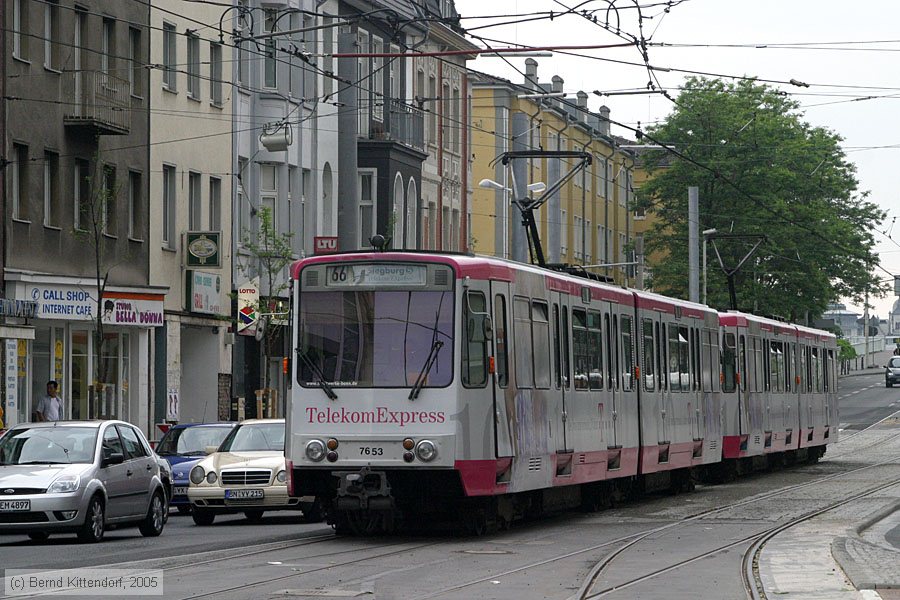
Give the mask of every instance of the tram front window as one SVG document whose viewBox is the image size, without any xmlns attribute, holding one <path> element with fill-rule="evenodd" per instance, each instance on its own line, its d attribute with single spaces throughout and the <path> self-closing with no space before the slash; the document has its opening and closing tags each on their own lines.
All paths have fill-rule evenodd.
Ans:
<svg viewBox="0 0 900 600">
<path fill-rule="evenodd" d="M 309 387 L 319 387 L 319 371 L 326 383 L 333 387 L 389 387 L 404 388 L 413 386 L 437 341 L 443 342 L 422 387 L 445 387 L 453 380 L 453 292 L 429 291 L 330 291 L 326 292 L 301 292 L 299 300 L 300 335 L 298 352 L 305 358 L 298 363 L 299 384 Z"/>
</svg>

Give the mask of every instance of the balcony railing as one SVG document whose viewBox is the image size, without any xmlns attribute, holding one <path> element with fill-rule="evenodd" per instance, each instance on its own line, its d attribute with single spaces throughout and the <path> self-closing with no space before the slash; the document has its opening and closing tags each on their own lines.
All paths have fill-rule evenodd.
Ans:
<svg viewBox="0 0 900 600">
<path fill-rule="evenodd" d="M 391 99 L 387 113 L 388 123 L 387 132 L 385 126 L 377 120 L 372 120 L 368 132 L 368 139 L 387 140 L 392 140 L 417 150 L 424 152 L 425 147 L 424 140 L 424 112 L 401 101 L 395 99 Z"/>
<path fill-rule="evenodd" d="M 64 123 L 68 126 L 89 128 L 99 135 L 123 135 L 129 133 L 131 121 L 130 86 L 129 81 L 98 71 L 65 72 L 61 91 L 64 110 Z"/>
</svg>

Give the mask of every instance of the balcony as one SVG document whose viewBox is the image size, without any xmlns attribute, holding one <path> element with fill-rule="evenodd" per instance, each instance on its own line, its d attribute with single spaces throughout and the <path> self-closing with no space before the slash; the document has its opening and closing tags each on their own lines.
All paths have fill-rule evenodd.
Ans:
<svg viewBox="0 0 900 600">
<path fill-rule="evenodd" d="M 424 135 L 424 112 L 401 101 L 391 98 L 387 115 L 389 120 L 387 128 L 376 120 L 371 120 L 368 137 L 369 139 L 394 141 L 421 152 L 425 152 Z"/>
<path fill-rule="evenodd" d="M 129 81 L 98 71 L 65 72 L 61 88 L 63 107 L 63 119 L 65 125 L 74 129 L 85 130 L 95 135 L 125 135 L 129 133 L 131 121 L 130 86 Z"/>
</svg>

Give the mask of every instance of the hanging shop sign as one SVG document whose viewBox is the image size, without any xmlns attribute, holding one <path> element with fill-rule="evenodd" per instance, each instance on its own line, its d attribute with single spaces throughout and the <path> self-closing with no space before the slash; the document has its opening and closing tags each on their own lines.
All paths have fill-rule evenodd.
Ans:
<svg viewBox="0 0 900 600">
<path fill-rule="evenodd" d="M 337 236 L 314 236 L 314 254 L 319 255 L 337 253 L 339 248 Z"/>
<path fill-rule="evenodd" d="M 161 327 L 164 323 L 164 304 L 161 299 L 157 300 L 150 295 L 112 292 L 104 295 L 103 304 L 103 321 L 108 324 L 147 327 Z"/>
<path fill-rule="evenodd" d="M 6 401 L 7 420 L 9 424 L 15 424 L 18 384 L 17 371 L 17 340 L 13 339 L 4 340 L 5 346 L 4 382 Z"/>
<path fill-rule="evenodd" d="M 29 319 L 33 318 L 37 315 L 38 309 L 38 303 L 32 300 L 17 300 L 2 298 L 0 301 L 0 316 Z"/>
<path fill-rule="evenodd" d="M 206 314 L 221 314 L 223 310 L 221 295 L 221 274 L 193 270 L 186 272 L 186 305 L 191 312 Z"/>
<path fill-rule="evenodd" d="M 237 318 L 237 330 L 238 334 L 247 335 L 255 335 L 258 320 L 259 296 L 259 277 L 243 284 L 238 287 Z"/>
<path fill-rule="evenodd" d="M 185 255 L 186 267 L 190 268 L 195 267 L 199 267 L 216 268 L 221 266 L 221 259 L 220 246 L 221 232 L 217 231 L 208 231 L 204 232 L 189 232 L 185 233 L 185 246 L 186 250 Z"/>
</svg>

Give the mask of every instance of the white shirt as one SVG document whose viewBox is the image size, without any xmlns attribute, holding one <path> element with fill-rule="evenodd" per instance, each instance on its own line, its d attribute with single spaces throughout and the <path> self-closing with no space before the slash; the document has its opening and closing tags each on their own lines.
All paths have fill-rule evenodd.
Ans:
<svg viewBox="0 0 900 600">
<path fill-rule="evenodd" d="M 63 406 L 61 398 L 45 396 L 39 402 L 36 411 L 37 412 L 41 413 L 46 421 L 60 421 L 63 415 Z"/>
</svg>

